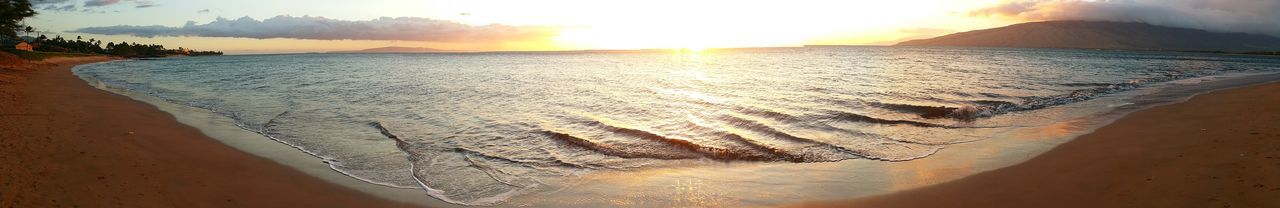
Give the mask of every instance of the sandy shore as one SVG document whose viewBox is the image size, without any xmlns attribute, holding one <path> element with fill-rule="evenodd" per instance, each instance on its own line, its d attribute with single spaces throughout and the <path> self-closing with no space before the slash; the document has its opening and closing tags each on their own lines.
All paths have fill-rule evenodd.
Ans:
<svg viewBox="0 0 1280 208">
<path fill-rule="evenodd" d="M 48 63 L 37 63 L 15 70 L 0 68 L 0 207 L 404 207 L 408 206 L 330 183 L 281 164 L 237 150 L 175 120 L 173 116 L 143 102 L 93 88 L 69 72 L 73 65 L 108 60 L 103 57 L 57 59 Z M 1280 83 L 1201 94 L 1186 102 L 1135 112 L 1094 132 L 1059 146 L 1024 163 L 936 185 L 886 195 L 840 201 L 806 203 L 797 206 L 828 207 L 1280 207 L 1280 165 Z"/>
<path fill-rule="evenodd" d="M 70 72 L 73 65 L 109 60 L 103 56 L 82 58 L 64 58 L 31 64 L 17 69 L 0 69 L 0 193 L 0 207 L 335 207 L 406 207 L 410 206 L 331 184 L 283 165 L 236 150 L 206 136 L 196 129 L 180 124 L 170 115 L 142 102 L 93 88 Z"/>
<path fill-rule="evenodd" d="M 1221 91 L 1197 96 L 1183 103 L 1157 107 L 1133 113 L 1092 133 L 1066 143 L 1023 163 L 932 186 L 879 196 L 842 201 L 805 203 L 796 207 L 1280 207 L 1280 146 L 1280 82 L 1262 85 Z"/>
</svg>

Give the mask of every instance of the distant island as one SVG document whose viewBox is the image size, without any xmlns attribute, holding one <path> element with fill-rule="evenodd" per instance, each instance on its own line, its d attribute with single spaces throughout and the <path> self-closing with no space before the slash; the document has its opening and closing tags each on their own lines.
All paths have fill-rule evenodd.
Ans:
<svg viewBox="0 0 1280 208">
<path fill-rule="evenodd" d="M 328 53 L 422 53 L 445 52 L 460 52 L 458 51 L 444 50 L 431 48 L 419 47 L 399 47 L 393 46 L 391 47 L 385 47 L 365 49 L 361 50 L 347 51 L 333 51 Z"/>
<path fill-rule="evenodd" d="M 1016 24 L 1003 27 L 955 33 L 934 38 L 913 40 L 899 43 L 895 46 L 955 46 L 980 47 L 1054 48 L 1105 49 L 1132 50 L 1189 51 L 1211 52 L 1229 52 L 1259 54 L 1267 54 L 1261 51 L 1280 51 L 1280 38 L 1265 35 L 1238 33 L 1220 33 L 1201 30 L 1160 26 L 1143 23 L 1084 21 L 1047 21 Z"/>
</svg>

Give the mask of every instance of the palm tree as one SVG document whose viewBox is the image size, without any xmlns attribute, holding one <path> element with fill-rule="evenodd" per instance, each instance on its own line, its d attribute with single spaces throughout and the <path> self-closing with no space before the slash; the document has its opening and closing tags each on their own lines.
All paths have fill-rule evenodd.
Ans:
<svg viewBox="0 0 1280 208">
<path fill-rule="evenodd" d="M 33 4 L 28 0 L 14 0 L 12 1 L 4 1 L 4 6 L 0 8 L 0 35 L 4 36 L 5 39 L 17 36 L 16 31 L 24 31 L 26 25 L 24 21 L 25 18 L 34 16 L 37 13 L 31 8 Z"/>
</svg>

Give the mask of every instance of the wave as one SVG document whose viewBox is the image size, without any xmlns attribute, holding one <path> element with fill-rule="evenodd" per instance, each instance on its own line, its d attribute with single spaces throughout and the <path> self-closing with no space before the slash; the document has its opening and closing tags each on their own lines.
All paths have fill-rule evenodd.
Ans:
<svg viewBox="0 0 1280 208">
<path fill-rule="evenodd" d="M 1114 83 L 1060 83 L 1056 85 L 1070 87 L 1104 87 L 1112 85 Z"/>
<path fill-rule="evenodd" d="M 568 134 L 552 131 L 541 131 L 540 133 L 556 141 L 569 146 L 580 148 L 597 153 L 605 155 L 623 158 L 643 158 L 666 159 L 670 160 L 677 159 L 692 159 L 695 157 L 689 157 L 670 154 L 663 154 L 651 152 L 638 152 L 628 151 L 605 144 L 595 142 Z"/>
<path fill-rule="evenodd" d="M 804 158 L 785 150 L 773 147 L 767 146 L 753 140 L 748 139 L 737 134 L 725 132 L 717 132 L 719 138 L 747 147 L 756 152 L 760 152 L 768 155 L 770 161 L 806 162 Z"/>
<path fill-rule="evenodd" d="M 960 127 L 905 120 L 882 119 L 848 112 L 836 111 L 826 111 L 823 115 L 809 116 L 795 116 L 783 113 L 753 108 L 742 107 L 737 110 L 747 115 L 756 116 L 781 122 L 788 125 L 794 125 L 808 129 L 814 129 L 826 132 L 831 132 L 859 138 L 881 139 L 895 142 L 925 145 L 941 145 L 938 143 L 930 143 L 918 141 L 890 138 L 880 135 L 854 130 L 834 127 L 825 122 L 814 122 L 817 121 L 835 121 L 865 123 L 891 125 L 906 125 L 918 127 L 951 129 L 962 128 L 982 128 L 980 127 Z"/>
<path fill-rule="evenodd" d="M 916 114 L 923 118 L 927 118 L 930 119 L 947 117 L 949 113 L 959 108 L 943 106 L 923 106 L 903 104 L 884 103 L 872 102 L 871 105 L 877 107 L 900 112 Z"/>
<path fill-rule="evenodd" d="M 718 132 L 721 139 L 725 139 L 734 143 L 748 147 L 747 149 L 740 149 L 713 147 L 701 145 L 689 140 L 672 138 L 641 130 L 631 128 L 619 127 L 610 125 L 600 122 L 592 122 L 597 127 L 615 133 L 659 142 L 671 146 L 701 154 L 705 158 L 729 161 L 801 161 L 799 158 L 784 151 L 776 148 L 765 146 L 736 134 L 722 132 Z"/>
<path fill-rule="evenodd" d="M 988 100 L 959 101 L 960 106 L 926 106 L 894 103 L 868 102 L 870 106 L 906 113 L 914 114 L 926 119 L 954 119 L 968 121 L 1013 112 L 1035 110 L 1089 100 L 1103 96 L 1135 89 L 1152 84 L 1189 78 L 1206 76 L 1222 72 L 1210 71 L 1167 71 L 1151 75 L 1145 78 L 1133 79 L 1129 81 L 1120 83 L 1068 83 L 1056 85 L 1070 87 L 1092 87 L 1090 88 L 1074 90 L 1068 93 L 1046 96 L 1039 96 L 1017 97 L 1021 102 L 994 101 Z M 1008 96 L 985 92 L 979 93 L 987 97 L 1003 98 Z"/>
<path fill-rule="evenodd" d="M 800 146 L 798 150 L 791 150 L 792 154 L 788 154 L 791 161 L 812 162 L 828 162 L 837 161 L 854 158 L 875 158 L 862 153 L 850 150 L 840 146 L 811 139 L 795 136 L 764 124 L 758 122 L 729 115 L 720 115 L 714 119 L 724 122 L 732 127 L 756 133 L 769 138 L 779 139 L 777 142 L 789 143 L 796 146 Z"/>
<path fill-rule="evenodd" d="M 788 114 L 759 108 L 749 107 L 737 107 L 735 111 L 745 114 L 774 120 L 789 123 L 797 123 L 803 121 L 804 119 Z"/>
<path fill-rule="evenodd" d="M 542 167 L 557 167 L 581 169 L 589 169 L 598 168 L 596 166 L 567 162 L 559 159 L 541 160 L 521 160 L 504 157 L 486 153 L 461 147 L 454 147 L 451 151 L 464 155 L 483 158 L 490 160 L 501 161 L 505 163 L 514 164 L 526 167 L 538 169 Z"/>
<path fill-rule="evenodd" d="M 599 154 L 623 158 L 646 158 L 666 160 L 705 159 L 720 161 L 755 161 L 760 162 L 781 161 L 801 163 L 808 162 L 826 162 L 857 158 L 873 158 L 859 152 L 829 143 L 792 135 L 751 120 L 726 115 L 717 118 L 720 122 L 764 137 L 760 138 L 750 138 L 734 133 L 715 128 L 701 127 L 711 131 L 705 138 L 727 143 L 724 147 L 704 145 L 688 139 L 670 137 L 635 128 L 617 126 L 594 120 L 578 121 L 588 127 L 594 128 L 611 135 L 639 139 L 634 141 L 639 143 L 621 142 L 600 142 L 566 133 L 550 130 L 541 130 L 535 133 L 543 135 L 563 145 L 581 149 Z M 649 142 L 662 146 L 657 148 L 627 148 L 637 146 L 644 146 L 643 142 Z M 773 138 L 765 142 L 763 138 Z"/>
<path fill-rule="evenodd" d="M 292 110 L 286 110 L 277 114 L 269 119 L 263 123 L 259 130 L 259 131 L 264 132 L 268 129 L 275 126 L 277 123 L 277 121 L 286 115 L 292 112 Z"/>
<path fill-rule="evenodd" d="M 1013 112 L 1035 110 L 1090 100 L 1102 96 L 1135 89 L 1149 84 L 1163 82 L 1191 77 L 1194 75 L 1176 74 L 1167 74 L 1163 76 L 1153 78 L 1132 80 L 1128 82 L 1111 84 L 1099 87 L 1075 90 L 1061 95 L 1021 97 L 1022 101 L 1018 103 L 999 101 L 978 100 L 974 101 L 962 101 L 968 105 L 954 106 L 924 106 L 904 104 L 884 103 L 873 102 L 870 106 L 873 106 L 895 111 L 915 114 L 925 119 L 954 119 L 968 121 Z"/>
<path fill-rule="evenodd" d="M 836 111 L 829 113 L 829 117 L 828 119 L 842 121 L 866 123 L 894 125 L 907 125 L 919 127 L 938 128 L 956 128 L 950 126 L 920 122 L 915 121 L 882 119 L 853 113 Z"/>
<path fill-rule="evenodd" d="M 787 159 L 784 157 L 779 157 L 776 150 L 770 151 L 768 147 L 756 146 L 746 150 L 739 149 L 716 147 L 702 145 L 689 140 L 667 137 L 639 129 L 615 126 L 596 121 L 584 121 L 587 125 L 609 133 L 654 142 L 681 152 L 633 151 L 591 141 L 567 134 L 553 131 L 546 131 L 540 132 L 560 142 L 607 155 L 626 158 L 649 158 L 670 160 L 675 159 L 690 159 L 701 158 L 725 161 L 775 161 Z M 725 135 L 725 138 L 743 143 L 746 139 L 736 135 Z M 768 154 L 760 154 L 753 151 L 765 148 Z"/>
<path fill-rule="evenodd" d="M 958 107 L 940 106 L 924 106 L 904 104 L 885 103 L 874 102 L 870 105 L 894 111 L 915 114 L 926 119 L 940 119 L 945 118 L 963 120 L 973 120 L 979 118 L 993 116 L 1017 105 L 1013 103 L 1001 101 L 971 101 L 971 105 L 967 105 Z M 893 120 L 883 120 L 877 122 L 888 122 L 896 124 L 904 124 L 904 122 Z"/>
<path fill-rule="evenodd" d="M 433 197 L 449 203 L 464 205 L 475 205 L 484 206 L 500 204 L 510 197 L 517 195 L 520 190 L 513 190 L 493 196 L 467 201 L 463 201 L 449 196 L 446 191 L 432 187 L 427 184 L 427 180 L 417 174 L 419 171 L 417 163 L 426 156 L 411 150 L 412 145 L 393 133 L 382 124 L 376 121 L 367 124 L 376 129 L 384 136 L 395 141 L 398 149 L 407 155 L 406 159 L 408 160 L 410 165 L 409 174 L 429 195 Z M 500 182 L 507 183 L 491 176 L 490 174 L 490 178 Z"/>
<path fill-rule="evenodd" d="M 527 189 L 536 187 L 540 182 L 527 177 L 521 177 L 520 174 L 507 172 L 500 168 L 491 166 L 478 160 L 491 161 L 495 161 L 503 164 L 520 166 L 528 168 L 539 169 L 526 161 L 520 161 L 508 158 L 486 154 L 481 152 L 459 147 L 453 148 L 451 152 L 462 155 L 462 160 L 465 161 L 468 167 L 478 170 L 486 174 L 488 178 L 510 187 L 516 187 L 516 189 Z M 519 182 L 520 180 L 527 181 L 523 183 Z"/>
</svg>

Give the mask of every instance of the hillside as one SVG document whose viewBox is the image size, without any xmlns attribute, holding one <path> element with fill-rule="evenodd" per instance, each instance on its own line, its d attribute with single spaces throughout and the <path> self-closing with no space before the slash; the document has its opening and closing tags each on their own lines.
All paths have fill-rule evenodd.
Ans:
<svg viewBox="0 0 1280 208">
<path fill-rule="evenodd" d="M 1228 51 L 1235 52 L 1258 51 L 1273 51 L 1280 50 L 1280 38 L 1263 35 L 1236 33 L 1219 33 L 1200 30 L 1159 26 L 1142 23 L 1075 21 L 1048 21 L 1016 24 L 1004 27 L 963 32 L 927 39 L 910 40 L 896 44 L 898 46 L 947 46 L 992 47 L 1045 48 L 1076 48 L 1099 49 L 1203 51 Z"/>
</svg>

